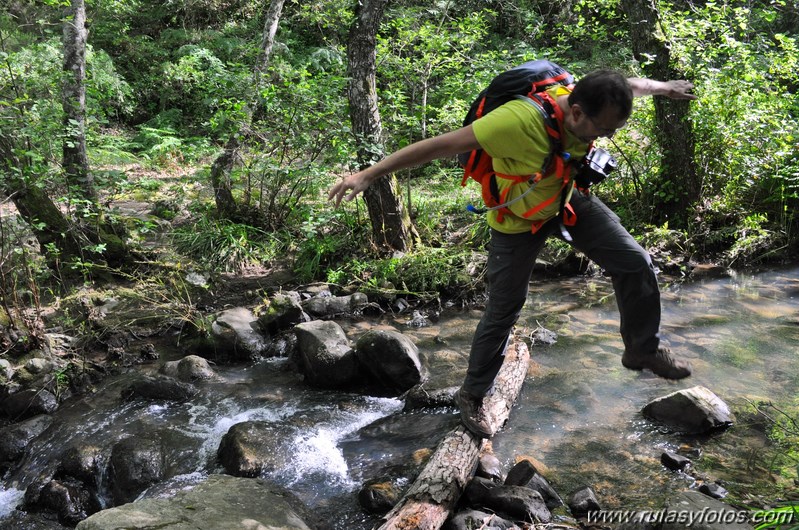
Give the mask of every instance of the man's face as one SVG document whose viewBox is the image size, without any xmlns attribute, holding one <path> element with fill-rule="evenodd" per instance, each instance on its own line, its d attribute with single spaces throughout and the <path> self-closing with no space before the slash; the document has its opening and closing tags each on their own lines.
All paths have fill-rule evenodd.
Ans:
<svg viewBox="0 0 799 530">
<path fill-rule="evenodd" d="M 588 116 L 579 104 L 573 104 L 569 109 L 568 119 L 566 121 L 566 127 L 583 142 L 589 143 L 601 137 L 612 137 L 614 133 L 625 125 L 627 120 L 619 117 L 619 113 L 615 107 L 609 106 L 604 107 L 600 113 L 594 117 Z"/>
</svg>

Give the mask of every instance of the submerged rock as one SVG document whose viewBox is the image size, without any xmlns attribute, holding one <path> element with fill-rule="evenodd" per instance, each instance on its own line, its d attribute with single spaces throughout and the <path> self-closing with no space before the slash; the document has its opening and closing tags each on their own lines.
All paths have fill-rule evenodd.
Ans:
<svg viewBox="0 0 799 530">
<path fill-rule="evenodd" d="M 277 486 L 261 480 L 240 478 L 221 475 L 210 475 L 206 481 L 189 490 L 180 491 L 172 498 L 146 499 L 97 513 L 77 525 L 77 530 L 107 530 L 113 528 L 202 528 L 215 529 L 230 528 L 235 520 L 235 528 L 271 528 L 285 530 L 314 530 L 321 528 L 305 506 L 292 494 Z"/>
<path fill-rule="evenodd" d="M 113 446 L 110 460 L 109 472 L 114 503 L 118 505 L 132 501 L 149 486 L 156 483 L 165 478 L 165 455 L 163 447 L 157 439 L 138 437 L 130 437 L 119 442 Z"/>
<path fill-rule="evenodd" d="M 593 490 L 589 487 L 584 487 L 572 493 L 571 497 L 568 502 L 568 505 L 573 515 L 578 518 L 586 516 L 589 512 L 600 511 L 601 507 Z"/>
<path fill-rule="evenodd" d="M 674 471 L 679 470 L 683 470 L 691 464 L 691 460 L 686 457 L 669 452 L 663 452 L 660 459 L 662 464 L 667 468 Z"/>
<path fill-rule="evenodd" d="M 284 467 L 287 453 L 287 447 L 286 426 L 262 421 L 248 421 L 234 424 L 223 437 L 217 451 L 217 456 L 225 471 L 232 475 L 242 477 L 257 477 L 263 473 L 272 471 Z"/>
<path fill-rule="evenodd" d="M 660 513 L 662 525 L 659 530 L 683 530 L 688 527 L 694 530 L 736 530 L 751 529 L 752 525 L 748 524 L 751 514 L 746 510 L 738 510 L 715 499 L 709 497 L 697 491 L 685 491 L 678 494 L 667 502 L 667 507 Z"/>
<path fill-rule="evenodd" d="M 124 399 L 142 398 L 152 400 L 157 400 L 181 402 L 188 401 L 198 393 L 198 389 L 190 384 L 175 380 L 168 377 L 159 376 L 161 377 L 143 377 L 132 382 L 123 389 L 121 394 Z"/>
<path fill-rule="evenodd" d="M 642 413 L 647 417 L 683 432 L 695 434 L 705 433 L 717 429 L 728 427 L 734 423 L 734 418 L 727 404 L 706 387 L 696 386 L 691 388 L 678 391 L 650 402 L 642 409 Z"/>
<path fill-rule="evenodd" d="M 402 493 L 399 480 L 394 480 L 387 478 L 378 478 L 366 482 L 358 493 L 358 500 L 361 507 L 368 513 L 381 515 L 387 513 L 399 500 Z"/>
<path fill-rule="evenodd" d="M 459 389 L 458 386 L 436 389 L 426 389 L 424 383 L 413 387 L 405 396 L 405 402 L 404 411 L 410 411 L 425 408 L 452 407 L 456 406 L 455 400 L 455 396 Z"/>
<path fill-rule="evenodd" d="M 38 415 L 16 424 L 11 425 L 0 430 L 0 471 L 4 471 L 10 468 L 22 459 L 27 452 L 29 443 L 52 425 L 53 421 L 51 417 L 47 415 Z"/>
<path fill-rule="evenodd" d="M 60 522 L 67 525 L 74 525 L 85 519 L 90 515 L 99 511 L 101 507 L 101 503 L 95 491 L 90 490 L 81 482 L 75 479 L 67 478 L 63 479 L 54 479 L 45 484 L 38 493 L 35 506 L 26 504 L 26 509 L 45 510 L 50 510 L 56 513 Z"/>
</svg>

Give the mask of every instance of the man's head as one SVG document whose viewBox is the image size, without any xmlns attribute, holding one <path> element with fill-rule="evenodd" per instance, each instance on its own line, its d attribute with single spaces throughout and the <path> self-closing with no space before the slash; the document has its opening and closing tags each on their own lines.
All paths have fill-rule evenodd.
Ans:
<svg viewBox="0 0 799 530">
<path fill-rule="evenodd" d="M 569 109 L 566 115 L 566 125 L 569 130 L 583 141 L 589 142 L 601 137 L 611 137 L 616 130 L 624 126 L 632 111 L 633 92 L 625 77 L 617 72 L 606 70 L 599 70 L 591 73 L 579 80 L 567 100 Z"/>
</svg>

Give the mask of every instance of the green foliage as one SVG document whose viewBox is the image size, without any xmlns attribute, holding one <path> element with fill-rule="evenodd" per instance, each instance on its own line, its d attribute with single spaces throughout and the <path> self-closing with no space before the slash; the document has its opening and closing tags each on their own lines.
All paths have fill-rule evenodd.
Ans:
<svg viewBox="0 0 799 530">
<path fill-rule="evenodd" d="M 472 252 L 447 248 L 418 247 L 412 252 L 398 256 L 367 259 L 356 259 L 328 271 L 327 280 L 332 282 L 352 284 L 364 291 L 396 291 L 414 295 L 427 297 L 442 294 L 454 298 L 466 298 L 482 287 L 482 265 Z"/>
<path fill-rule="evenodd" d="M 755 526 L 755 530 L 799 530 L 799 503 L 792 503 L 767 510 L 761 510 L 753 512 L 753 518 L 757 521 L 763 521 Z"/>
<path fill-rule="evenodd" d="M 358 247 L 366 228 L 363 224 L 358 223 L 344 209 L 309 210 L 300 227 L 300 235 L 297 239 L 293 269 L 298 276 L 299 282 L 307 282 L 327 276 L 332 277 L 328 271 L 333 266 L 343 261 L 347 261 L 347 256 L 358 254 Z"/>
<path fill-rule="evenodd" d="M 163 73 L 160 77 L 159 106 L 165 109 L 179 109 L 187 120 L 186 127 L 195 128 L 214 118 L 217 113 L 229 111 L 236 100 L 240 100 L 246 97 L 245 88 L 252 86 L 249 82 L 251 77 L 250 70 L 243 65 L 237 64 L 225 63 L 216 56 L 212 50 L 192 44 L 187 44 L 177 49 L 174 60 L 162 64 Z"/>
<path fill-rule="evenodd" d="M 379 74 L 381 80 L 396 80 L 392 83 L 381 83 L 379 90 L 381 101 L 381 117 L 395 133 L 397 148 L 414 140 L 448 131 L 458 127 L 471 101 L 480 90 L 469 84 L 470 72 L 483 70 L 475 65 L 480 59 L 480 46 L 490 30 L 486 20 L 487 12 L 463 13 L 456 9 L 454 4 L 447 3 L 446 8 L 440 11 L 414 7 L 399 7 L 386 18 L 386 29 L 378 38 Z"/>
<path fill-rule="evenodd" d="M 275 258 L 281 252 L 281 243 L 272 235 L 254 227 L 225 220 L 214 220 L 203 217 L 191 225 L 179 228 L 174 231 L 173 236 L 176 250 L 188 256 L 212 270 L 233 271 L 240 271 L 249 267 L 256 266 Z"/>
<path fill-rule="evenodd" d="M 747 229 L 748 215 L 759 212 L 784 222 L 783 230 L 795 221 L 783 213 L 795 199 L 797 164 L 795 147 L 799 132 L 796 115 L 799 104 L 795 88 L 799 85 L 797 35 L 771 34 L 770 25 L 785 7 L 783 2 L 752 5 L 741 2 L 715 2 L 694 7 L 690 11 L 670 13 L 672 38 L 687 73 L 699 86 L 700 99 L 695 103 L 693 123 L 698 142 L 697 164 L 703 174 L 706 197 L 719 196 L 728 204 L 751 204 L 756 210 L 741 214 L 742 229 Z"/>
</svg>

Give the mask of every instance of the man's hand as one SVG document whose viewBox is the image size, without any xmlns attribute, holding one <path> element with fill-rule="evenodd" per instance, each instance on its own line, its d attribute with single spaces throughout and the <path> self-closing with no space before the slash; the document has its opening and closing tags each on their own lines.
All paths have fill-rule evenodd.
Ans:
<svg viewBox="0 0 799 530">
<path fill-rule="evenodd" d="M 672 99 L 681 99 L 696 100 L 697 96 L 691 92 L 695 86 L 691 82 L 684 80 L 671 80 L 665 82 L 665 92 L 661 94 Z"/>
<path fill-rule="evenodd" d="M 328 200 L 333 200 L 337 208 L 343 200 L 350 201 L 354 199 L 357 195 L 365 190 L 371 184 L 371 180 L 367 178 L 363 171 L 345 177 L 331 188 L 328 195 Z M 351 189 L 351 193 L 347 194 Z"/>
</svg>

